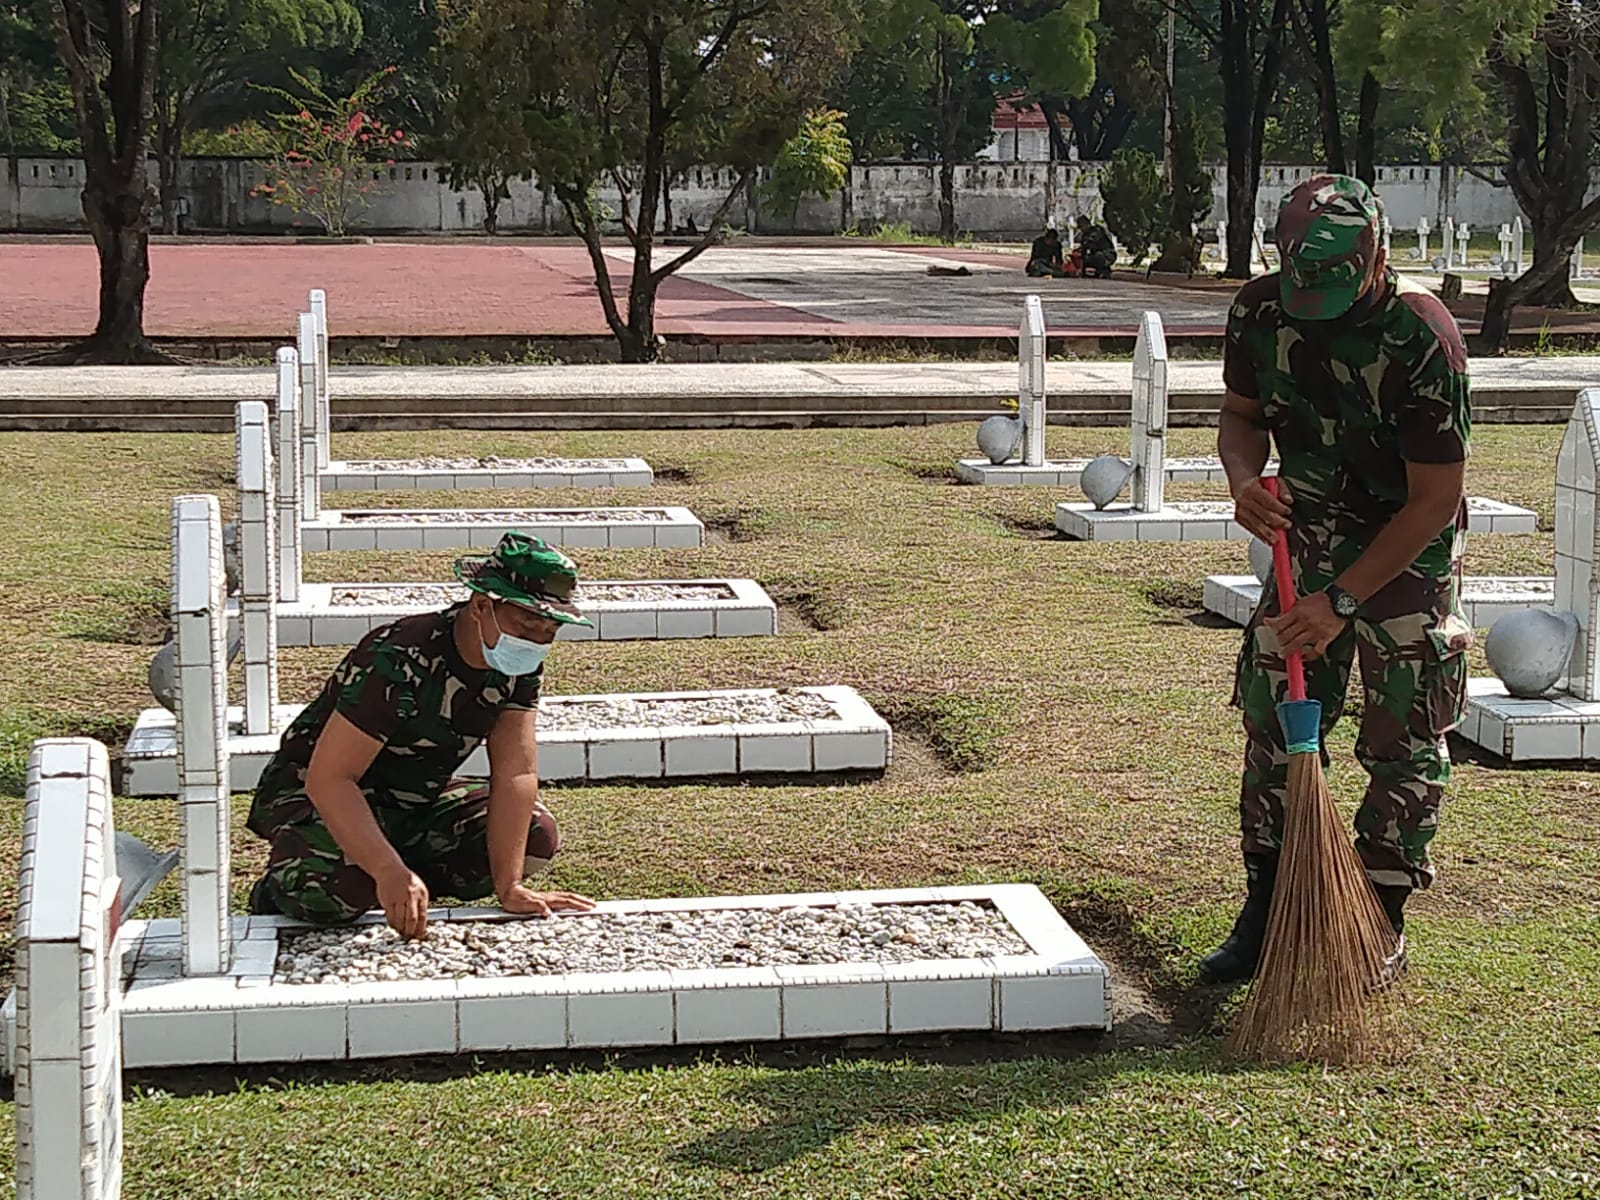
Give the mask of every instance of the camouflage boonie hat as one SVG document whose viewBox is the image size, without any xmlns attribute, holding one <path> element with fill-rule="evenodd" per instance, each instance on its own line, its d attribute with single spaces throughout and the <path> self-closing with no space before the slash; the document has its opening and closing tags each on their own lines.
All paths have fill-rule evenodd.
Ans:
<svg viewBox="0 0 1600 1200">
<path fill-rule="evenodd" d="M 566 555 L 537 538 L 517 531 L 508 531 L 488 555 L 463 555 L 455 563 L 455 575 L 471 590 L 524 608 L 558 623 L 593 626 L 572 601 L 578 580 L 576 564 Z"/>
<path fill-rule="evenodd" d="M 1321 174 L 1300 183 L 1282 201 L 1277 218 L 1276 240 L 1280 255 L 1281 300 L 1285 311 L 1292 319 L 1329 320 L 1347 313 L 1361 294 L 1362 283 L 1380 245 L 1380 210 L 1378 202 L 1364 182 L 1344 175 Z"/>
</svg>

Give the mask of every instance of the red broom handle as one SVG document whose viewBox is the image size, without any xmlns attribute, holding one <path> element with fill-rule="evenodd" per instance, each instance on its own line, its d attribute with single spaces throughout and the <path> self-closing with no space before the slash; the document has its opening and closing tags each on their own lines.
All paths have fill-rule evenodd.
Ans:
<svg viewBox="0 0 1600 1200">
<path fill-rule="evenodd" d="M 1292 577 L 1286 530 L 1279 529 L 1272 544 L 1274 578 L 1276 585 L 1280 612 L 1286 614 L 1292 609 L 1296 601 Z M 1285 653 L 1289 700 L 1294 701 L 1307 699 L 1302 654 L 1299 648 Z M 1274 476 L 1261 480 L 1264 488 L 1275 498 L 1279 496 L 1278 481 Z"/>
</svg>

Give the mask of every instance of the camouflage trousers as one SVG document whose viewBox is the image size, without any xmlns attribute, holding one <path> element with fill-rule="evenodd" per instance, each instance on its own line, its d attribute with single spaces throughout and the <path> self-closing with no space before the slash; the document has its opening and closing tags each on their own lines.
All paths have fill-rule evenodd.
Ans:
<svg viewBox="0 0 1600 1200">
<path fill-rule="evenodd" d="M 383 796 L 367 795 L 381 830 L 410 869 L 426 884 L 431 897 L 448 896 L 471 901 L 495 894 L 488 856 L 487 835 L 489 787 L 481 781 L 452 780 L 431 805 L 386 803 Z M 328 829 L 307 800 L 304 806 L 294 805 L 292 796 L 284 807 L 306 814 L 271 831 L 268 869 L 252 894 L 252 904 L 321 926 L 348 922 L 377 906 L 376 883 L 362 868 L 348 862 Z M 529 876 L 545 869 L 559 848 L 560 839 L 554 816 L 539 804 L 527 836 L 524 869 Z"/>
<path fill-rule="evenodd" d="M 1428 846 L 1435 834 L 1450 764 L 1445 734 L 1459 725 L 1465 707 L 1468 648 L 1473 632 L 1457 608 L 1460 577 L 1459 558 L 1453 576 L 1439 580 L 1404 572 L 1373 597 L 1322 657 L 1305 664 L 1308 697 L 1322 704 L 1323 765 L 1328 763 L 1326 737 L 1344 711 L 1349 676 L 1358 666 L 1364 699 L 1355 755 L 1370 779 L 1355 820 L 1357 850 L 1371 880 L 1379 886 L 1429 887 L 1435 876 Z M 1275 854 L 1280 846 L 1288 760 L 1275 706 L 1288 697 L 1285 665 L 1275 633 L 1262 622 L 1279 614 L 1275 585 L 1269 577 L 1260 603 L 1248 624 L 1238 664 L 1233 704 L 1242 710 L 1247 741 L 1240 796 L 1242 843 L 1245 854 Z M 1296 562 L 1297 594 L 1305 595 L 1329 585 L 1333 573 L 1315 548 L 1302 545 Z"/>
</svg>

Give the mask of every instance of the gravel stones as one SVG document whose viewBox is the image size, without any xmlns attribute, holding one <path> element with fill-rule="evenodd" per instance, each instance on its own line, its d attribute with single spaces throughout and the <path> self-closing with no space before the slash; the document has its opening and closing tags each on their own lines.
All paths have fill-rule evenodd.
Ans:
<svg viewBox="0 0 1600 1200">
<path fill-rule="evenodd" d="M 577 586 L 574 600 L 581 605 L 686 603 L 709 603 L 736 599 L 735 590 L 724 584 L 705 584 L 594 582 Z M 333 607 L 354 608 L 379 607 L 442 607 L 466 598 L 468 589 L 460 585 L 440 583 L 436 584 L 371 584 L 337 587 L 330 593 Z"/>
<path fill-rule="evenodd" d="M 354 460 L 340 464 L 340 469 L 349 473 L 385 473 L 399 471 L 503 471 L 508 472 L 629 471 L 633 464 L 624 459 L 570 458 L 541 457 L 511 458 L 496 456 L 449 458 L 428 456 L 419 458 L 384 460 Z"/>
<path fill-rule="evenodd" d="M 994 908 L 967 901 L 948 903 L 698 910 L 671 912 L 589 914 L 549 919 L 434 922 L 421 942 L 406 942 L 384 924 L 308 932 L 286 938 L 280 947 L 275 978 L 278 983 L 341 983 L 654 970 L 849 963 L 903 963 L 933 959 L 974 959 L 1031 953 L 1027 944 Z"/>
<path fill-rule="evenodd" d="M 537 509 L 412 510 L 333 510 L 343 525 L 358 525 L 402 522 L 407 525 L 429 524 L 444 525 L 503 525 L 639 524 L 660 523 L 670 520 L 669 514 L 661 509 L 600 508 L 543 510 Z"/>
<path fill-rule="evenodd" d="M 739 693 L 686 699 L 616 697 L 546 702 L 539 709 L 540 730 L 683 727 L 720 725 L 783 724 L 839 720 L 839 715 L 830 702 L 816 693 L 793 691 Z"/>
</svg>

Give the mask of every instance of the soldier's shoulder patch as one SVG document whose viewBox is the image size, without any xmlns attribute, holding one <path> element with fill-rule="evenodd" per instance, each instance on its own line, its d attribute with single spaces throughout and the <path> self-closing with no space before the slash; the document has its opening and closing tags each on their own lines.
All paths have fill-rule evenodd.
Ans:
<svg viewBox="0 0 1600 1200">
<path fill-rule="evenodd" d="M 1451 370 L 1462 373 L 1467 369 L 1468 356 L 1462 335 L 1453 316 L 1436 295 L 1427 289 L 1402 276 L 1397 278 L 1396 301 L 1423 324 L 1439 345 Z"/>
</svg>

